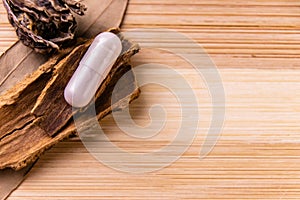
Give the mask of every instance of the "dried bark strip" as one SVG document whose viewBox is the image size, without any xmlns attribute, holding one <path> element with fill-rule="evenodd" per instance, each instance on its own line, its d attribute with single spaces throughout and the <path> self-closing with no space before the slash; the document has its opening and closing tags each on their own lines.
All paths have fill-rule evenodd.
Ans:
<svg viewBox="0 0 300 200">
<path fill-rule="evenodd" d="M 60 64 L 65 66 L 56 65 L 54 72 L 54 75 L 50 81 L 45 87 L 31 112 L 31 113 L 40 118 L 35 122 L 51 136 L 55 135 L 71 118 L 74 113 L 72 113 L 72 107 L 67 104 L 66 103 L 63 95 L 64 89 L 77 67 L 79 63 L 80 59 L 84 54 L 88 48 L 92 41 L 89 41 L 82 45 L 75 50 L 74 56 L 68 57 Z M 115 84 L 111 82 L 119 79 L 112 80 L 112 76 L 117 72 L 120 67 L 128 62 L 131 56 L 133 56 L 139 49 L 138 45 L 134 45 L 127 40 L 120 36 L 122 41 L 123 48 L 123 52 L 114 65 L 111 70 L 107 77 L 103 82 L 98 91 L 96 95 L 96 99 L 99 99 L 99 98 L 107 87 Z M 110 87 L 111 91 L 114 89 Z M 107 98 L 100 98 L 105 99 Z"/>
<path fill-rule="evenodd" d="M 66 103 L 63 95 L 65 87 L 72 76 L 76 69 L 79 64 L 80 60 L 90 45 L 92 41 L 89 41 L 84 44 L 76 48 L 71 54 L 71 55 L 62 60 L 59 64 L 54 67 L 53 75 L 50 81 L 44 87 L 31 112 L 37 119 L 35 123 L 43 129 L 50 136 L 52 136 L 65 125 L 72 116 L 72 107 Z"/>
<path fill-rule="evenodd" d="M 76 128 L 74 123 L 71 120 L 55 137 L 51 137 L 42 129 L 34 123 L 32 123 L 24 128 L 16 131 L 11 135 L 7 137 L 0 141 L 0 169 L 10 167 L 14 169 L 18 170 L 26 166 L 30 163 L 35 161 L 43 152 L 51 147 L 60 141 L 76 133 Z M 110 103 L 110 99 L 103 98 L 109 96 L 106 94 L 111 92 L 110 88 L 107 90 L 98 98 L 100 102 L 105 102 L 99 107 L 96 106 L 98 114 L 97 115 L 98 120 L 100 120 L 112 111 L 118 109 L 122 109 L 127 106 L 129 102 L 138 97 L 139 91 L 136 85 L 135 80 L 133 80 L 130 85 L 123 86 L 135 89 L 126 94 L 119 95 L 124 97 L 112 105 Z M 131 67 L 127 65 L 118 72 L 118 76 L 122 76 L 122 75 L 126 69 L 130 69 Z M 83 126 L 89 129 L 89 124 L 82 120 L 81 128 Z M 128 89 L 124 90 L 128 92 Z"/>
<path fill-rule="evenodd" d="M 52 69 L 65 55 L 71 51 L 71 49 L 68 49 L 52 57 L 48 62 L 43 65 L 36 71 L 2 95 L 0 97 L 0 134 L 0 140 L 6 135 L 12 133 L 14 130 L 22 128 L 26 124 L 33 120 L 34 116 L 30 114 L 30 111 L 33 107 L 35 102 L 39 96 L 44 87 L 51 77 Z"/>
<path fill-rule="evenodd" d="M 11 125 L 9 120 L 1 119 L 0 123 L 7 122 L 11 126 L 5 126 L 0 132 L 7 130 L 0 141 L 0 169 L 8 167 L 16 169 L 20 169 L 37 159 L 40 154 L 61 140 L 76 132 L 76 127 L 71 119 L 72 115 L 72 108 L 63 100 L 63 88 L 78 65 L 79 60 L 92 41 L 88 42 L 76 48 L 67 56 L 58 63 L 53 61 L 53 59 L 49 61 L 41 67 L 29 77 L 7 92 L 2 98 L 0 109 L 0 113 L 2 112 L 7 115 L 7 119 L 20 115 L 13 110 L 20 106 L 18 110 L 26 120 L 21 120 L 18 129 L 13 128 L 13 122 Z M 138 52 L 139 47 L 123 39 L 123 50 L 124 54 L 119 58 L 97 93 L 95 102 L 98 119 L 101 119 L 115 109 L 121 109 L 128 105 L 129 102 L 138 96 L 139 93 L 133 73 L 124 85 L 124 89 L 118 90 L 118 95 L 119 99 L 111 105 L 111 94 L 116 83 L 131 67 L 128 63 L 131 56 Z M 25 103 L 26 107 L 19 102 Z M 84 125 L 88 125 L 87 123 L 83 121 Z M 52 137 L 47 134 L 51 133 Z M 9 108 L 11 112 L 8 112 Z"/>
</svg>

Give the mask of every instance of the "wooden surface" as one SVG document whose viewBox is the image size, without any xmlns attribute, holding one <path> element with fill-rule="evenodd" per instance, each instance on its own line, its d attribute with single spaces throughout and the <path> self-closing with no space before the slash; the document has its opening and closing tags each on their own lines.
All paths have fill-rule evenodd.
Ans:
<svg viewBox="0 0 300 200">
<path fill-rule="evenodd" d="M 226 118 L 221 136 L 213 151 L 206 158 L 199 160 L 198 155 L 208 127 L 211 114 L 209 93 L 203 82 L 192 85 L 199 96 L 200 125 L 194 143 L 181 158 L 168 167 L 151 173 L 137 174 L 118 172 L 100 163 L 91 156 L 78 139 L 64 141 L 42 156 L 27 178 L 17 190 L 11 194 L 9 200 L 26 199 L 300 199 L 300 193 L 300 24 L 300 0 L 259 0 L 249 1 L 239 0 L 235 1 L 225 0 L 130 0 L 122 30 L 144 27 L 162 27 L 174 29 L 191 37 L 203 45 L 219 69 L 225 89 L 226 97 Z M 127 136 L 118 129 L 111 116 L 102 121 L 105 132 L 114 143 L 127 151 L 142 152 L 159 149 L 173 139 L 174 131 L 178 126 L 178 105 L 165 89 L 154 86 L 142 87 L 142 95 L 131 107 L 131 113 L 139 125 L 148 123 L 148 107 L 157 103 L 165 105 L 168 112 L 168 120 L 165 129 L 159 134 L 149 140 L 140 140 Z M 153 50 L 146 49 L 132 60 L 136 64 L 147 62 L 163 62 L 185 71 L 188 64 L 172 59 L 172 55 L 159 53 Z M 4 9 L 0 5 L 0 52 L 5 51 L 16 39 L 12 28 L 8 25 Z M 176 41 L 168 40 L 170 44 L 177 45 Z"/>
</svg>

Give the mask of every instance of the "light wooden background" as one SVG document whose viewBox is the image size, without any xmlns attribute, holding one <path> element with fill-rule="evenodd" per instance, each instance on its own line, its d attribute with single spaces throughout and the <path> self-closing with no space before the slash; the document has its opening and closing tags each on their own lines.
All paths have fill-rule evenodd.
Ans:
<svg viewBox="0 0 300 200">
<path fill-rule="evenodd" d="M 200 125 L 196 139 L 184 155 L 170 166 L 155 172 L 144 174 L 130 174 L 116 171 L 97 162 L 86 150 L 78 139 L 64 141 L 42 156 L 21 186 L 10 196 L 9 200 L 26 199 L 300 199 L 300 0 L 294 0 L 181 0 L 130 0 L 128 9 L 123 26 L 123 30 L 142 27 L 162 27 L 174 29 L 191 37 L 203 45 L 219 69 L 225 89 L 226 97 L 226 119 L 220 139 L 211 153 L 203 160 L 198 159 L 199 151 L 207 130 L 211 114 L 208 90 L 202 82 L 193 86 L 199 97 Z M 178 125 L 178 105 L 165 89 L 154 86 L 142 88 L 142 97 L 131 106 L 131 113 L 138 124 L 143 125 L 149 122 L 148 109 L 151 104 L 158 103 L 165 105 L 168 112 L 168 121 L 164 130 L 160 134 L 149 140 L 138 140 L 125 135 L 115 125 L 111 116 L 102 121 L 106 133 L 113 142 L 127 151 L 140 152 L 155 150 L 170 142 Z M 132 60 L 136 64 L 147 62 L 161 62 L 185 70 L 188 64 L 178 61 L 168 54 L 161 54 L 153 50 L 145 49 Z M 4 9 L 0 5 L 0 52 L 5 51 L 16 39 L 12 28 L 8 25 Z M 176 41 L 168 40 L 171 45 L 179 45 Z M 195 77 L 189 77 L 193 81 Z"/>
</svg>

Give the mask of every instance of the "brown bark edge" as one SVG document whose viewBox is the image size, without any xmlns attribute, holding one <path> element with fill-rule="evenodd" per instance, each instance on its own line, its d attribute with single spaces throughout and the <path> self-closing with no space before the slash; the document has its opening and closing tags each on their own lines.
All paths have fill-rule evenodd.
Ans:
<svg viewBox="0 0 300 200">
<path fill-rule="evenodd" d="M 63 95 L 63 91 L 67 83 L 79 64 L 80 59 L 88 48 L 92 41 L 90 40 L 72 50 L 69 49 L 54 56 L 33 73 L 0 97 L 0 170 L 9 167 L 18 170 L 35 161 L 43 152 L 62 140 L 76 133 L 76 128 L 72 119 L 73 114 L 84 112 L 85 109 L 75 110 L 65 102 Z M 122 53 L 117 60 L 109 74 L 101 85 L 95 96 L 95 103 L 87 107 L 95 106 L 98 121 L 114 110 L 125 108 L 134 99 L 138 97 L 140 91 L 137 86 L 129 61 L 130 57 L 139 51 L 138 44 L 133 44 L 119 35 L 122 41 L 123 49 Z M 117 100 L 111 103 L 111 96 L 115 85 L 120 78 L 128 71 L 129 76 L 123 80 L 122 87 L 117 90 Z M 84 126 L 88 126 L 88 123 L 82 122 Z"/>
</svg>

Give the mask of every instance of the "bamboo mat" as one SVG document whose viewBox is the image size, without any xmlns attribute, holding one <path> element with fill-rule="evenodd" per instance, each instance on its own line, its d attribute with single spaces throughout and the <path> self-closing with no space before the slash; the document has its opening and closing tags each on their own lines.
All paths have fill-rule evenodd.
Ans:
<svg viewBox="0 0 300 200">
<path fill-rule="evenodd" d="M 135 174 L 119 172 L 101 164 L 90 155 L 77 138 L 62 142 L 42 156 L 27 178 L 16 191 L 11 194 L 9 200 L 26 199 L 300 199 L 300 37 L 300 0 L 256 0 L 250 1 L 238 0 L 234 1 L 228 0 L 131 0 L 122 26 L 125 31 L 132 28 L 149 27 L 161 27 L 174 29 L 191 37 L 201 44 L 209 54 L 219 69 L 224 85 L 226 97 L 226 118 L 221 136 L 215 147 L 209 155 L 203 159 L 197 158 L 210 122 L 211 110 L 209 91 L 202 80 L 192 86 L 199 96 L 200 125 L 194 142 L 181 158 L 166 168 L 146 174 Z M 149 123 L 148 107 L 157 103 L 163 104 L 168 112 L 168 120 L 162 132 L 149 140 L 140 140 L 128 136 L 118 129 L 111 115 L 103 120 L 101 124 L 110 140 L 125 150 L 135 152 L 146 152 L 160 148 L 170 142 L 174 136 L 174 129 L 178 128 L 179 121 L 177 101 L 170 97 L 165 89 L 155 86 L 143 87 L 141 97 L 131 105 L 131 113 L 138 124 L 143 125 Z M 188 78 L 189 74 L 186 63 L 174 59 L 171 55 L 146 49 L 132 59 L 135 64 L 151 62 L 164 63 L 183 70 Z M 0 5 L 0 52 L 5 51 L 16 39 L 12 28 L 8 25 L 4 8 Z M 176 41 L 169 39 L 170 45 L 182 45 Z M 195 77 L 190 77 L 192 82 Z"/>
</svg>

